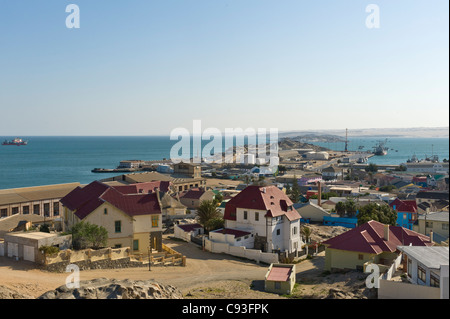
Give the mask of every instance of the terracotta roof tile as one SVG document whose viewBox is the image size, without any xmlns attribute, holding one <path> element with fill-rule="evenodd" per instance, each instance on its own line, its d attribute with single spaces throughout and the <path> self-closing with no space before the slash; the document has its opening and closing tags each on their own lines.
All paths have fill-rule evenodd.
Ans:
<svg viewBox="0 0 450 319">
<path fill-rule="evenodd" d="M 373 220 L 348 231 L 322 243 L 331 248 L 342 250 L 376 254 L 383 252 L 394 252 L 397 250 L 397 246 L 405 246 L 409 245 L 418 246 L 432 246 L 432 244 L 429 237 L 407 229 L 397 226 L 389 226 L 389 239 L 387 242 L 384 238 L 384 233 L 385 225 Z"/>
</svg>

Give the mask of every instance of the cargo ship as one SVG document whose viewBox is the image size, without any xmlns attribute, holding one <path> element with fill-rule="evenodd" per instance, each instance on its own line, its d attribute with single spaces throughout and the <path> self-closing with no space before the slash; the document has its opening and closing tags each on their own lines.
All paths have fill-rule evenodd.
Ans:
<svg viewBox="0 0 450 319">
<path fill-rule="evenodd" d="M 374 148 L 373 154 L 377 156 L 383 156 L 387 155 L 388 151 L 388 148 L 384 145 L 387 143 L 387 139 L 384 141 L 379 141 L 377 145 Z"/>
<path fill-rule="evenodd" d="M 28 142 L 23 140 L 20 138 L 16 138 L 10 141 L 4 140 L 6 141 L 2 142 L 2 145 L 17 145 L 15 146 L 27 145 L 28 143 Z"/>
</svg>

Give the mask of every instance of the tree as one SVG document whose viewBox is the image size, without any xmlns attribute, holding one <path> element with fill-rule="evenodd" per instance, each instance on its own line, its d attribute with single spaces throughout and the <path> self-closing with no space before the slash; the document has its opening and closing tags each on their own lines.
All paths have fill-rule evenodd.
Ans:
<svg viewBox="0 0 450 319">
<path fill-rule="evenodd" d="M 348 199 L 345 203 L 345 209 L 348 216 L 351 217 L 355 216 L 358 208 L 354 200 L 352 199 Z"/>
<path fill-rule="evenodd" d="M 372 163 L 370 163 L 365 169 L 366 173 L 367 172 L 375 173 L 378 172 L 378 166 L 376 164 Z"/>
<path fill-rule="evenodd" d="M 291 191 L 289 197 L 290 198 L 292 202 L 297 203 L 300 199 L 301 194 L 300 187 L 298 184 L 298 182 L 296 177 L 295 175 L 292 182 L 292 186 Z"/>
<path fill-rule="evenodd" d="M 220 205 L 222 202 L 224 198 L 224 197 L 221 193 L 217 193 L 214 198 L 214 200 L 216 204 L 216 205 Z"/>
<path fill-rule="evenodd" d="M 207 227 L 209 231 L 212 231 L 223 228 L 224 226 L 225 221 L 224 220 L 222 217 L 216 217 L 211 219 L 206 223 L 206 227 Z"/>
<path fill-rule="evenodd" d="M 309 240 L 311 236 L 312 232 L 311 228 L 310 228 L 306 226 L 302 226 L 301 229 L 301 234 L 305 239 L 305 243 L 309 242 Z"/>
<path fill-rule="evenodd" d="M 370 204 L 364 206 L 360 208 L 360 211 L 357 217 L 358 219 L 358 225 L 361 225 L 369 221 L 374 220 L 384 224 L 395 226 L 396 225 L 397 215 L 393 209 L 389 205 L 385 204 L 370 203 Z"/>
<path fill-rule="evenodd" d="M 216 219 L 221 217 L 221 213 L 220 211 L 215 204 L 214 201 L 206 200 L 201 202 L 199 207 L 197 210 L 196 214 L 200 223 L 205 229 L 208 233 L 211 228 L 211 220 Z"/>
<path fill-rule="evenodd" d="M 335 207 L 336 213 L 341 217 L 345 216 L 346 212 L 346 206 L 344 202 L 338 202 Z"/>
<path fill-rule="evenodd" d="M 74 249 L 85 249 L 89 248 L 98 249 L 107 245 L 108 233 L 104 227 L 82 221 L 82 222 L 75 224 L 70 231 L 70 233 L 72 236 L 72 242 Z"/>
</svg>

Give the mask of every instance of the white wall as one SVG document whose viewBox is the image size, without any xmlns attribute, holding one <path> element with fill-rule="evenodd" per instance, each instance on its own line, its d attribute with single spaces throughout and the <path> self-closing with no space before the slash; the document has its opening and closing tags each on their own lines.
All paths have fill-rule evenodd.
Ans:
<svg viewBox="0 0 450 319">
<path fill-rule="evenodd" d="M 224 243 L 218 243 L 205 238 L 205 250 L 215 253 L 224 253 L 239 257 L 246 258 L 251 260 L 255 260 L 257 262 L 263 262 L 268 264 L 275 263 L 279 262 L 278 254 L 268 253 L 264 253 L 260 250 L 248 249 L 244 247 L 231 246 L 231 245 Z"/>
</svg>

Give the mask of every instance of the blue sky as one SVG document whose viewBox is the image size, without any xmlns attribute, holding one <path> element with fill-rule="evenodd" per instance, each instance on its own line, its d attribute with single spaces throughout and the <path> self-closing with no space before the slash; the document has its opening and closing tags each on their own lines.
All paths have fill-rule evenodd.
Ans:
<svg viewBox="0 0 450 319">
<path fill-rule="evenodd" d="M 440 127 L 449 125 L 449 33 L 448 0 L 415 1 L 341 0 L 304 1 L 298 0 L 132 0 L 127 1 L 57 0 L 0 0 L 0 135 L 165 135 L 178 126 L 192 129 L 192 120 L 202 120 L 202 127 L 231 128 L 277 128 L 281 131 L 294 130 L 417 127 Z M 80 29 L 66 29 L 66 6 L 73 3 L 80 7 Z M 372 2 L 380 7 L 380 29 L 368 29 L 365 23 L 368 13 L 364 10 Z"/>
</svg>

